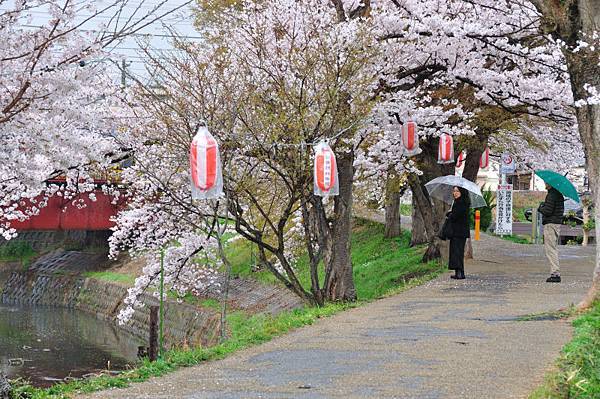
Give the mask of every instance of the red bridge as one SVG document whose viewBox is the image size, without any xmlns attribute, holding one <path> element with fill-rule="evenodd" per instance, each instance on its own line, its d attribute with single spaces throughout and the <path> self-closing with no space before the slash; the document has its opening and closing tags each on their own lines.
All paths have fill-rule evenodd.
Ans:
<svg viewBox="0 0 600 399">
<path fill-rule="evenodd" d="M 99 188 L 91 192 L 95 195 L 96 200 L 92 201 L 89 197 L 91 193 L 89 192 L 79 194 L 75 197 L 67 200 L 61 196 L 54 196 L 48 199 L 47 206 L 41 209 L 38 215 L 34 216 L 27 220 L 22 222 L 16 221 L 11 222 L 11 226 L 18 231 L 37 230 L 107 230 L 116 225 L 110 219 L 117 214 L 119 210 L 123 209 L 125 202 L 122 198 L 115 204 L 112 203 L 113 197 L 106 194 Z"/>
</svg>

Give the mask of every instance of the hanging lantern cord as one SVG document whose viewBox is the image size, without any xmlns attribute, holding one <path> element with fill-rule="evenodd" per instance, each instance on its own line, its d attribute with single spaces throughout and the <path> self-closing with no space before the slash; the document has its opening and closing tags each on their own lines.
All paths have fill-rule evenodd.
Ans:
<svg viewBox="0 0 600 399">
<path fill-rule="evenodd" d="M 201 118 L 199 118 L 194 130 L 195 134 L 198 132 L 201 127 L 207 127 L 207 124 L 205 120 Z"/>
</svg>

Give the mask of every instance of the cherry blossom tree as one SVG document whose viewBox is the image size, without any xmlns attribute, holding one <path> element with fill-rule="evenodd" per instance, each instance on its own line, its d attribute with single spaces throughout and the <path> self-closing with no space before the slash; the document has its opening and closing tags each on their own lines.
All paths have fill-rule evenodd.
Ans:
<svg viewBox="0 0 600 399">
<path fill-rule="evenodd" d="M 352 200 L 354 166 L 365 179 L 406 174 L 429 244 L 426 260 L 440 255 L 436 232 L 445 205 L 437 204 L 434 210 L 423 186 L 430 178 L 454 172 L 454 166 L 439 166 L 434 160 L 440 133 L 454 134 L 460 146 L 473 148 L 488 142 L 498 150 L 509 148 L 528 160 L 534 154 L 545 163 L 556 150 L 572 151 L 578 145 L 569 126 L 573 126 L 572 97 L 568 96 L 569 77 L 556 43 L 539 33 L 539 15 L 530 3 L 411 0 L 360 3 L 292 2 L 281 0 L 267 4 L 246 2 L 220 8 L 203 30 L 208 40 L 199 46 L 180 42 L 182 53 L 169 63 L 156 63 L 161 93 L 147 92 L 143 100 L 136 100 L 144 118 L 159 114 L 160 124 L 147 140 L 149 126 L 133 127 L 132 148 L 143 147 L 138 154 L 150 153 L 147 172 L 140 165 L 130 176 L 144 182 L 153 174 L 162 177 L 151 184 L 139 183 L 150 191 L 138 190 L 142 198 L 136 203 L 152 214 L 153 198 L 169 196 L 179 218 L 192 215 L 194 226 L 211 225 L 198 222 L 209 213 L 189 208 L 185 188 L 186 148 L 198 119 L 202 117 L 222 144 L 226 159 L 228 206 L 217 218 L 233 215 L 236 233 L 258 245 L 260 259 L 279 280 L 308 302 L 322 303 L 335 284 L 322 286 L 316 269 L 321 259 L 329 266 L 336 254 L 349 254 L 349 223 L 343 224 L 344 234 L 335 236 L 340 214 L 347 223 Z M 332 204 L 310 194 L 311 179 L 309 146 L 321 139 L 333 137 L 344 187 L 350 188 Z M 149 235 L 126 232 L 132 226 L 121 222 L 113 246 L 133 236 L 141 252 L 176 241 L 184 232 L 168 224 L 178 233 L 150 239 L 155 229 L 147 228 Z M 424 153 L 408 160 L 399 150 L 399 126 L 407 120 L 417 120 Z M 311 287 L 303 287 L 294 272 L 294 251 L 307 250 L 311 266 Z M 153 109 L 144 105 L 151 99 L 161 107 Z M 468 162 L 477 163 L 476 151 L 472 151 Z"/>
<path fill-rule="evenodd" d="M 16 234 L 10 226 L 10 220 L 22 220 L 38 213 L 51 195 L 63 195 L 70 199 L 74 192 L 89 191 L 94 188 L 92 174 L 105 168 L 118 157 L 110 137 L 114 128 L 106 119 L 118 103 L 115 95 L 120 89 L 105 73 L 108 54 L 103 50 L 176 9 L 166 6 L 166 1 L 158 3 L 149 10 L 140 8 L 142 3 L 137 2 L 132 12 L 124 12 L 125 7 L 131 3 L 127 0 L 118 0 L 96 7 L 93 2 L 76 2 L 69 0 L 36 0 L 28 1 L 0 2 L 3 6 L 0 13 L 0 144 L 3 149 L 0 159 L 0 232 L 7 240 Z M 46 180 L 61 175 L 66 177 L 67 187 L 47 186 Z M 48 20 L 35 26 L 33 15 L 48 14 Z M 86 28 L 91 22 L 109 20 L 92 30 Z"/>
<path fill-rule="evenodd" d="M 573 98 L 580 136 L 585 151 L 587 171 L 597 209 L 600 203 L 600 0 L 572 0 L 561 2 L 556 2 L 548 0 L 529 0 L 541 17 L 541 29 L 555 41 L 562 51 L 569 75 L 570 89 Z M 592 286 L 586 298 L 578 305 L 582 308 L 589 307 L 600 294 L 600 247 L 597 247 L 596 258 L 596 264 L 593 274 Z M 600 212 L 596 211 L 595 215 L 596 227 L 596 237 L 600 237 Z"/>
<path fill-rule="evenodd" d="M 382 106 L 390 108 L 383 114 L 396 115 L 399 121 L 417 120 L 424 143 L 422 154 L 414 158 L 421 174 L 409 179 L 417 209 L 425 213 L 420 215 L 430 244 L 425 259 L 439 256 L 438 243 L 435 238 L 438 222 L 446 208 L 440 205 L 435 207 L 432 214 L 427 193 L 423 186 L 426 181 L 441 174 L 452 173 L 453 169 L 440 167 L 431 161 L 436 151 L 435 139 L 443 130 L 456 136 L 473 135 L 484 138 L 492 133 L 500 135 L 500 129 L 485 132 L 476 120 L 486 108 L 498 108 L 513 120 L 532 118 L 552 120 L 557 123 L 572 124 L 573 116 L 570 109 L 571 99 L 563 94 L 568 87 L 569 77 L 563 64 L 561 55 L 556 46 L 539 32 L 538 14 L 529 3 L 518 4 L 507 2 L 467 2 L 459 0 L 441 2 L 417 1 L 394 1 L 377 3 L 372 15 L 380 29 L 378 37 L 385 48 L 387 72 L 382 75 L 380 91 L 383 101 Z M 414 115 L 431 111 L 431 119 L 418 120 Z"/>
<path fill-rule="evenodd" d="M 338 158 L 341 196 L 325 200 L 313 193 L 313 149 L 321 140 L 328 140 L 337 154 L 352 153 L 362 140 L 365 133 L 359 124 L 368 116 L 378 75 L 371 60 L 378 51 L 369 24 L 356 20 L 340 24 L 335 9 L 323 1 L 299 2 L 282 0 L 267 4 L 248 4 L 240 10 L 225 12 L 212 27 L 205 30 L 207 40 L 202 43 L 177 42 L 179 53 L 165 59 L 154 57 L 150 48 L 147 54 L 152 63 L 157 91 L 141 84 L 136 88 L 131 101 L 137 123 L 119 138 L 123 147 L 131 148 L 137 162 L 122 175 L 133 197 L 129 210 L 121 213 L 111 243 L 114 252 L 127 248 L 134 254 L 155 253 L 163 246 L 179 246 L 186 232 L 193 231 L 206 238 L 199 240 L 191 258 L 167 255 L 165 269 L 169 286 L 179 281 L 179 275 L 197 269 L 199 260 L 216 271 L 225 259 L 216 257 L 215 247 L 222 242 L 209 227 L 230 216 L 235 234 L 257 245 L 260 263 L 288 288 L 309 303 L 320 304 L 329 299 L 353 299 L 354 294 L 349 251 L 349 237 L 337 239 L 342 233 L 349 235 L 349 223 L 342 225 L 351 212 L 353 168 L 352 159 Z M 221 145 L 224 175 L 224 198 L 218 212 L 207 212 L 212 204 L 190 200 L 188 148 L 198 120 L 203 120 Z M 136 297 L 156 280 L 158 269 L 148 266 L 131 291 L 128 302 L 136 305 Z M 295 266 L 297 256 L 308 252 L 311 278 L 307 286 L 301 282 Z M 318 267 L 323 259 L 325 266 L 324 280 L 320 280 Z M 349 271 L 333 267 L 336 263 L 350 266 Z"/>
</svg>

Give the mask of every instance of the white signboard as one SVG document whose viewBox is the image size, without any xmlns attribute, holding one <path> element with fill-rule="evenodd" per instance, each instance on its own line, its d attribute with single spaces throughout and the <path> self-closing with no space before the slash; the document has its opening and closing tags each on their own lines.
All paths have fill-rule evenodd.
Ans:
<svg viewBox="0 0 600 399">
<path fill-rule="evenodd" d="M 500 174 L 512 174 L 515 172 L 516 168 L 516 163 L 514 159 L 511 154 L 507 153 L 502 153 L 501 159 L 500 170 Z"/>
<path fill-rule="evenodd" d="M 513 187 L 510 183 L 505 185 L 499 185 L 498 187 L 496 199 L 497 203 L 496 212 L 496 234 L 501 235 L 512 235 L 512 214 L 513 192 Z"/>
</svg>

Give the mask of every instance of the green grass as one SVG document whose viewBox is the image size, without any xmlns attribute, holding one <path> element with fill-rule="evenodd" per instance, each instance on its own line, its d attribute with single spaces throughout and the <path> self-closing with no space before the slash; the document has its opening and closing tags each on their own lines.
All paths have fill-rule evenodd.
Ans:
<svg viewBox="0 0 600 399">
<path fill-rule="evenodd" d="M 530 394 L 529 399 L 595 399 L 600 398 L 600 302 L 596 302 L 592 309 L 574 320 L 573 325 L 575 330 L 573 339 L 564 347 L 556 365 L 556 370 L 548 375 L 543 385 Z"/>
<path fill-rule="evenodd" d="M 354 278 L 358 298 L 364 300 L 371 300 L 385 295 L 390 291 L 403 284 L 408 280 L 426 275 L 440 269 L 439 262 L 431 262 L 427 264 L 421 264 L 422 250 L 409 247 L 410 239 L 410 233 L 403 231 L 401 237 L 392 239 L 384 239 L 384 226 L 378 223 L 357 219 L 355 223 L 352 239 L 352 255 Z"/>
<path fill-rule="evenodd" d="M 229 339 L 214 347 L 170 351 L 159 361 L 152 363 L 145 361 L 136 368 L 112 377 L 104 376 L 92 379 L 59 384 L 47 389 L 36 389 L 25 384 L 19 387 L 23 392 L 16 399 L 33 399 L 66 398 L 75 393 L 90 392 L 113 387 L 124 387 L 133 382 L 143 381 L 154 376 L 160 376 L 180 367 L 193 365 L 208 360 L 220 359 L 238 350 L 262 343 L 296 328 L 312 324 L 317 320 L 381 297 L 397 293 L 424 282 L 444 271 L 445 267 L 438 262 L 424 264 L 420 263 L 424 248 L 408 248 L 410 237 L 405 231 L 401 237 L 394 239 L 384 239 L 382 225 L 362 220 L 356 220 L 353 231 L 352 242 L 352 256 L 354 268 L 355 284 L 359 301 L 352 303 L 329 303 L 322 307 L 306 307 L 274 316 L 261 314 L 249 316 L 239 311 L 231 313 L 228 317 Z M 266 272 L 255 273 L 251 271 L 252 263 L 249 243 L 238 240 L 231 244 L 228 250 L 234 265 L 234 271 L 240 275 L 262 275 L 263 281 L 267 281 Z M 203 300 L 191 296 L 182 298 L 187 302 L 218 309 L 220 303 L 215 300 Z M 95 278 L 113 281 L 121 279 L 123 275 L 109 272 L 88 273 Z M 306 258 L 301 258 L 297 267 L 302 281 L 307 282 L 308 270 Z"/>
<path fill-rule="evenodd" d="M 401 203 L 400 206 L 400 214 L 403 216 L 412 216 L 412 205 L 410 204 Z"/>
<path fill-rule="evenodd" d="M 0 261 L 5 262 L 15 262 L 20 261 L 22 265 L 26 268 L 31 262 L 38 254 L 37 254 L 29 243 L 24 241 L 14 240 L 16 241 L 9 241 L 4 245 L 0 246 Z"/>
<path fill-rule="evenodd" d="M 428 274 L 439 268 L 439 264 L 435 261 L 425 265 L 420 262 L 423 252 L 422 248 L 409 248 L 410 234 L 404 230 L 400 238 L 384 239 L 384 228 L 382 224 L 361 219 L 355 219 L 351 241 L 353 270 L 357 295 L 360 300 L 369 300 L 382 296 L 389 290 L 401 284 L 406 280 Z M 267 270 L 253 272 L 252 247 L 247 241 L 238 240 L 226 250 L 233 267 L 233 276 L 251 277 L 267 283 L 278 283 L 275 277 Z M 310 276 L 309 261 L 307 256 L 301 256 L 297 261 L 296 266 L 297 278 L 306 289 L 310 289 Z M 321 264 L 319 276 L 322 284 L 323 276 Z"/>
<path fill-rule="evenodd" d="M 127 285 L 129 286 L 133 286 L 135 281 L 135 276 L 130 275 L 128 274 L 118 273 L 110 271 L 93 271 L 84 273 L 84 277 L 97 279 L 98 280 Z"/>
<path fill-rule="evenodd" d="M 198 306 L 214 310 L 221 310 L 221 304 L 219 300 L 210 298 L 200 298 L 188 292 L 184 296 L 180 296 L 177 292 L 173 291 L 169 291 L 167 295 L 171 298 L 182 300 L 182 301 L 191 305 Z"/>
<path fill-rule="evenodd" d="M 258 261 L 257 255 L 258 251 L 256 244 L 253 244 L 243 239 L 239 239 L 228 245 L 226 249 L 226 254 L 232 266 L 232 275 L 235 277 L 250 277 L 265 283 L 273 284 L 277 283 L 276 277 L 270 272 L 264 268 L 258 271 L 252 271 Z"/>
<path fill-rule="evenodd" d="M 513 210 L 513 219 L 518 222 L 530 222 L 525 218 L 524 211 L 527 209 L 532 207 L 515 207 Z"/>
<path fill-rule="evenodd" d="M 506 235 L 502 236 L 496 236 L 498 237 L 515 243 L 522 244 L 531 244 L 532 242 L 530 237 L 528 236 L 514 235 Z"/>
</svg>

